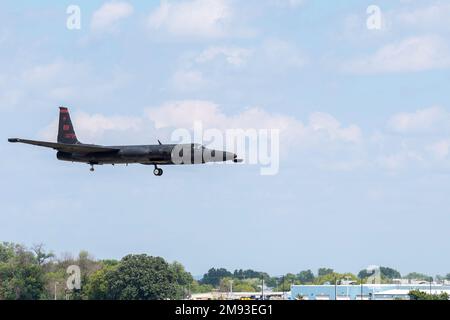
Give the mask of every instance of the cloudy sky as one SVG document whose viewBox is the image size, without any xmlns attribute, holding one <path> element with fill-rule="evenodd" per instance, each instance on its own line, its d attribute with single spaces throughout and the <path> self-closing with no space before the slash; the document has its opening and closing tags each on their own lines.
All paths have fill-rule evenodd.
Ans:
<svg viewBox="0 0 450 320">
<path fill-rule="evenodd" d="M 371 264 L 391 266 L 403 272 L 418 271 L 434 274 L 450 272 L 450 199 L 448 195 L 450 183 L 450 5 L 447 1 L 391 0 L 387 1 L 257 0 L 172 0 L 160 1 L 0 1 L 0 123 L 2 159 L 0 193 L 0 240 L 27 244 L 42 243 L 57 253 L 88 250 L 98 258 L 119 258 L 128 253 L 147 253 L 182 262 L 192 274 L 202 274 L 212 266 L 259 269 L 275 274 L 325 266 L 353 273 Z M 224 130 L 229 126 L 280 129 L 280 173 L 261 177 L 259 165 L 167 167 L 163 177 L 154 177 L 150 166 L 102 166 L 90 174 L 87 165 L 57 162 L 54 151 L 7 143 L 8 137 L 56 140 L 57 106 L 69 105 L 80 141 L 103 144 L 153 144 L 158 139 L 170 143 L 171 132 L 178 127 L 190 128 L 196 120 L 208 127 Z M 72 3 L 80 7 L 81 29 L 66 28 Z M 380 29 L 367 28 L 373 12 L 368 6 L 377 5 L 382 15 Z"/>
</svg>

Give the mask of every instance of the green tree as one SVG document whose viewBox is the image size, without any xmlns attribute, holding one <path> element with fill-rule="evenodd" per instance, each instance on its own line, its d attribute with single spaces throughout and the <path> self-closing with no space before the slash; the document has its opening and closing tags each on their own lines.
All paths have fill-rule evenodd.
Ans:
<svg viewBox="0 0 450 320">
<path fill-rule="evenodd" d="M 320 277 L 328 275 L 333 273 L 334 271 L 333 269 L 327 268 L 319 268 L 318 271 L 318 277 Z"/>
<path fill-rule="evenodd" d="M 115 266 L 119 264 L 119 261 L 114 259 L 104 259 L 99 261 L 100 262 L 102 266 Z"/>
<path fill-rule="evenodd" d="M 267 273 L 263 272 L 255 271 L 250 269 L 246 270 L 240 269 L 239 270 L 235 270 L 233 273 L 233 278 L 238 279 L 256 279 L 256 278 L 260 279 L 264 279 L 266 280 L 270 278 L 270 277 Z"/>
<path fill-rule="evenodd" d="M 401 278 L 401 274 L 397 270 L 387 267 L 380 267 L 380 273 L 382 282 L 391 282 L 392 279 L 399 279 Z M 373 271 L 369 272 L 365 269 L 361 270 L 358 274 L 358 278 L 362 279 L 366 279 L 370 276 L 373 275 Z"/>
<path fill-rule="evenodd" d="M 313 272 L 310 270 L 304 270 L 306 271 L 302 271 L 298 274 L 297 275 L 297 279 L 303 284 L 311 283 L 313 282 L 315 278 Z"/>
<path fill-rule="evenodd" d="M 233 274 L 224 268 L 220 268 L 216 269 L 215 268 L 211 268 L 203 277 L 200 282 L 202 284 L 208 284 L 217 287 L 220 285 L 221 278 L 222 279 L 226 277 L 231 277 L 234 275 Z"/>
<path fill-rule="evenodd" d="M 111 278 L 112 274 L 119 265 L 110 265 L 106 264 L 100 269 L 96 271 L 89 276 L 88 281 L 84 289 L 87 299 L 96 300 L 113 299 L 113 297 L 110 293 L 109 289 L 110 285 L 109 280 Z"/>
<path fill-rule="evenodd" d="M 274 291 L 283 292 L 290 291 L 290 289 L 293 284 L 296 285 L 301 284 L 299 280 L 294 280 L 285 278 L 281 277 L 283 278 L 279 278 L 279 282 L 278 282 L 276 287 L 273 289 Z"/>
<path fill-rule="evenodd" d="M 316 278 L 315 277 L 314 284 L 321 285 L 328 283 L 329 284 L 334 284 L 336 280 L 336 284 L 340 284 L 345 280 L 353 281 L 359 284 L 359 280 L 356 275 L 355 275 L 351 273 L 337 273 L 333 272 Z"/>
<path fill-rule="evenodd" d="M 44 298 L 45 288 L 45 282 L 44 273 L 33 253 L 27 250 L 24 246 L 8 243 L 0 244 L 0 299 L 17 300 L 34 300 Z"/>
<path fill-rule="evenodd" d="M 1 243 L 0 244 L 0 263 L 5 263 L 9 261 L 10 259 L 14 257 L 16 248 L 16 245 L 11 243 L 5 242 Z"/>
<path fill-rule="evenodd" d="M 172 267 L 161 257 L 154 257 L 143 254 L 139 255 L 129 255 L 123 258 L 117 267 L 112 271 L 107 273 L 108 295 L 111 299 L 122 300 L 149 300 L 172 299 L 181 298 L 179 295 L 181 291 L 178 283 L 179 277 L 174 271 Z"/>
<path fill-rule="evenodd" d="M 215 288 L 211 285 L 207 284 L 201 284 L 197 281 L 194 280 L 191 285 L 189 289 L 191 294 L 198 293 L 205 293 L 210 292 Z"/>
<path fill-rule="evenodd" d="M 233 291 L 236 292 L 252 292 L 259 291 L 259 290 L 255 284 L 253 282 L 249 281 L 239 281 L 233 285 Z"/>
<path fill-rule="evenodd" d="M 418 290 L 413 290 L 408 293 L 408 294 L 411 300 L 449 300 L 449 296 L 447 293 L 433 294 L 429 294 L 425 292 Z"/>
<path fill-rule="evenodd" d="M 289 291 L 292 284 L 300 284 L 300 281 L 297 279 L 297 275 L 291 273 L 287 273 L 287 274 L 277 279 L 277 286 L 273 289 L 276 291 Z"/>
<path fill-rule="evenodd" d="M 277 277 L 270 277 L 266 280 L 265 281 L 265 285 L 271 288 L 275 288 L 278 284 L 279 282 L 279 278 Z"/>
<path fill-rule="evenodd" d="M 432 277 L 428 275 L 420 273 L 414 272 L 412 272 L 408 274 L 404 277 L 407 279 L 421 280 L 426 281 L 430 281 L 431 278 L 432 280 Z"/>
<path fill-rule="evenodd" d="M 194 280 L 192 276 L 189 272 L 187 272 L 182 264 L 178 262 L 175 262 L 169 265 L 169 269 L 173 272 L 175 276 L 175 280 L 178 285 L 177 288 L 177 297 L 181 298 L 185 298 L 188 294 L 191 289 L 190 288 Z"/>
<path fill-rule="evenodd" d="M 229 292 L 232 287 L 233 292 L 252 292 L 259 291 L 258 285 L 259 286 L 261 285 L 261 281 L 258 279 L 247 279 L 241 280 L 230 277 L 226 277 L 221 279 L 219 286 L 220 291 L 225 292 Z"/>
<path fill-rule="evenodd" d="M 44 245 L 42 244 L 37 244 L 33 246 L 32 249 L 36 257 L 37 262 L 39 266 L 43 265 L 48 259 L 54 258 L 55 255 L 51 252 L 46 252 L 44 249 Z"/>
<path fill-rule="evenodd" d="M 389 279 L 400 279 L 401 277 L 401 273 L 396 270 L 392 268 L 386 267 L 380 267 L 380 272 L 382 275 L 383 276 Z"/>
</svg>

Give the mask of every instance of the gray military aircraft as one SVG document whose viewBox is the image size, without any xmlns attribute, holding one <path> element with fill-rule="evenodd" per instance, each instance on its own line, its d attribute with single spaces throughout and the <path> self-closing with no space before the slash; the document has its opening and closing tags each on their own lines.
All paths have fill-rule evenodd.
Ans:
<svg viewBox="0 0 450 320">
<path fill-rule="evenodd" d="M 159 145 L 136 145 L 114 146 L 106 146 L 86 144 L 79 142 L 75 133 L 71 120 L 68 108 L 64 107 L 60 107 L 59 123 L 57 143 L 22 139 L 16 138 L 9 138 L 8 141 L 12 143 L 22 143 L 51 148 L 57 150 L 57 160 L 86 163 L 91 166 L 90 171 L 94 172 L 94 165 L 113 164 L 126 164 L 139 163 L 145 165 L 154 165 L 154 169 L 153 173 L 157 176 L 162 176 L 163 170 L 157 165 L 192 164 L 199 164 L 211 162 L 219 162 L 232 161 L 236 163 L 242 162 L 234 153 L 223 151 L 209 149 L 199 144 L 163 144 L 158 140 Z"/>
</svg>

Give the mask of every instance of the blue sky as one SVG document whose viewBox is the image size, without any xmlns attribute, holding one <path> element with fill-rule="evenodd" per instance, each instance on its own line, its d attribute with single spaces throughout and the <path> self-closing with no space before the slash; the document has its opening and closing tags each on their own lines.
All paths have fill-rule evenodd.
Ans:
<svg viewBox="0 0 450 320">
<path fill-rule="evenodd" d="M 4 1 L 0 3 L 0 123 L 2 159 L 0 193 L 0 240 L 28 244 L 41 243 L 58 253 L 88 250 L 98 258 L 120 258 L 125 254 L 143 252 L 182 262 L 192 274 L 202 274 L 211 267 L 252 268 L 278 274 L 328 266 L 340 271 L 356 271 L 373 264 L 395 267 L 403 273 L 418 271 L 434 274 L 450 272 L 449 246 L 450 200 L 448 196 L 450 136 L 450 25 L 450 5 L 445 1 L 399 0 L 395 1 L 231 0 L 141 1 Z M 170 140 L 171 131 L 200 120 L 207 126 L 225 129 L 230 123 L 246 128 L 281 128 L 280 170 L 276 176 L 261 176 L 258 165 L 167 167 L 162 178 L 154 177 L 149 166 L 102 166 L 92 175 L 87 166 L 56 161 L 54 151 L 6 143 L 8 137 L 56 140 L 57 106 L 69 105 L 79 140 L 104 144 L 146 144 Z M 81 30 L 66 29 L 67 7 L 74 4 L 81 8 Z M 369 30 L 366 25 L 368 5 L 378 5 L 382 15 L 380 29 Z"/>
</svg>

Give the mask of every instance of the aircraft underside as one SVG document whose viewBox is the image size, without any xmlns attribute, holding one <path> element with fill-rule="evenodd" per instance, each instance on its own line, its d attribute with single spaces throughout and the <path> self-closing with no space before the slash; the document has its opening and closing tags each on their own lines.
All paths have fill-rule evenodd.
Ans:
<svg viewBox="0 0 450 320">
<path fill-rule="evenodd" d="M 160 157 L 138 156 L 130 156 L 124 157 L 117 154 L 97 154 L 93 155 L 87 154 L 77 154 L 71 153 L 57 152 L 57 157 L 59 160 L 92 164 L 96 164 L 100 165 L 105 164 L 128 164 L 132 163 L 153 164 L 173 164 L 171 157 Z"/>
<path fill-rule="evenodd" d="M 154 173 L 157 177 L 163 174 L 163 170 L 157 167 L 159 165 L 175 165 L 170 156 L 165 155 L 161 156 L 141 155 L 132 156 L 130 155 L 124 156 L 117 153 L 87 154 L 78 154 L 74 153 L 58 152 L 57 157 L 58 160 L 65 161 L 83 163 L 91 165 L 91 171 L 94 171 L 94 165 L 107 165 L 126 164 L 124 165 L 132 164 L 153 165 L 155 166 Z M 192 157 L 191 162 L 183 163 L 180 164 L 203 164 L 207 162 L 202 159 L 194 160 Z"/>
<path fill-rule="evenodd" d="M 58 160 L 82 163 L 85 163 L 91 165 L 91 171 L 94 171 L 94 165 L 100 165 L 133 164 L 154 165 L 155 167 L 154 174 L 158 176 L 162 175 L 163 170 L 157 167 L 157 165 L 174 165 L 170 157 L 160 157 L 138 156 L 130 156 L 124 157 L 116 153 L 112 154 L 76 154 L 70 153 L 58 152 L 57 155 Z"/>
</svg>

